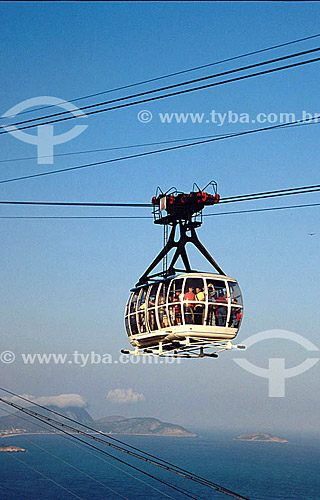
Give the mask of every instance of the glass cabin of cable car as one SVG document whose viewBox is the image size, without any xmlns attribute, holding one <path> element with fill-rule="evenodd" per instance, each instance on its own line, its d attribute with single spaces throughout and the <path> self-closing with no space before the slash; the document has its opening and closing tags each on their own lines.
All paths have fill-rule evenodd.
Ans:
<svg viewBox="0 0 320 500">
<path fill-rule="evenodd" d="M 154 346 L 161 342 L 167 343 L 189 339 L 205 341 L 223 341 L 235 339 L 242 321 L 243 309 L 243 303 L 239 285 L 235 279 L 223 275 L 207 273 L 187 273 L 138 287 L 132 290 L 126 306 L 125 315 L 125 326 L 131 345 L 140 348 L 145 348 Z"/>
</svg>

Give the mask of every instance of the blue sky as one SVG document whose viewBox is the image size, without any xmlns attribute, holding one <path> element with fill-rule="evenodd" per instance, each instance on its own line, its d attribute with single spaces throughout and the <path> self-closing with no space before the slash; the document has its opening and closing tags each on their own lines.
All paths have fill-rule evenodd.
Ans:
<svg viewBox="0 0 320 500">
<path fill-rule="evenodd" d="M 125 3 L 27 3 L 0 4 L 3 21 L 0 35 L 2 76 L 0 95 L 1 114 L 25 99 L 48 95 L 66 100 L 195 66 L 318 33 L 320 8 L 317 3 L 159 2 Z M 160 248 L 162 231 L 149 220 L 1 220 L 2 304 L 2 349 L 17 352 L 95 352 L 117 354 L 128 345 L 123 326 L 123 310 L 128 292 Z M 233 353 L 226 353 L 217 360 L 167 366 L 123 365 L 79 367 L 25 366 L 18 362 L 0 368 L 2 384 L 18 392 L 39 395 L 78 393 L 87 399 L 96 414 L 152 415 L 193 426 L 237 428 L 240 420 L 255 429 L 317 429 L 318 419 L 306 409 L 313 401 L 319 375 L 319 366 L 287 382 L 287 397 L 280 400 L 267 397 L 267 382 L 243 371 L 232 360 Z M 0 185 L 0 200 L 31 200 L 149 202 L 159 184 L 164 190 L 173 185 L 182 190 L 190 190 L 194 181 L 203 186 L 212 179 L 217 180 L 221 197 L 319 183 L 318 126 L 314 125 L 254 135 L 74 172 L 8 184 Z M 319 208 L 207 218 L 198 235 L 228 275 L 238 278 L 245 297 L 246 312 L 239 342 L 255 332 L 283 328 L 303 335 L 316 343 L 320 340 L 317 316 L 319 300 Z M 319 62 L 287 71 L 86 118 L 87 130 L 73 141 L 55 147 L 57 153 L 241 131 L 254 125 L 230 124 L 219 127 L 211 123 L 161 124 L 158 113 L 204 112 L 269 113 L 292 112 L 300 119 L 303 110 L 320 114 L 319 89 Z M 38 165 L 35 160 L 0 164 L 2 179 L 121 156 L 129 151 L 55 158 L 54 165 Z M 149 210 L 1 207 L 1 215 L 149 215 Z M 286 357 L 289 366 L 302 361 L 306 355 L 287 341 L 267 342 L 248 351 L 248 359 L 267 367 L 269 357 Z M 221 71 L 318 46 L 317 39 L 220 66 Z M 1 159 L 35 156 L 36 148 L 5 134 L 1 138 Z M 145 394 L 145 401 L 135 405 L 113 406 L 105 399 L 108 390 L 130 387 Z M 238 209 L 318 202 L 317 194 L 282 199 L 238 204 Z M 139 123 L 136 113 L 146 108 L 154 115 L 151 123 Z M 55 125 L 55 135 L 70 130 L 71 123 Z M 172 408 L 171 393 L 179 394 L 180 406 Z M 199 77 L 216 71 L 210 68 L 190 74 Z M 198 255 L 192 254 L 195 265 L 202 266 Z M 179 82 L 185 77 L 175 77 L 168 82 Z M 158 84 L 144 85 L 146 91 Z"/>
</svg>

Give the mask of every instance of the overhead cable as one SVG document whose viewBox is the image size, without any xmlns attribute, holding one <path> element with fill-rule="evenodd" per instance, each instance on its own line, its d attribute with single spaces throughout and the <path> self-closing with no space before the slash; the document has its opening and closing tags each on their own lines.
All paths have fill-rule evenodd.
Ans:
<svg viewBox="0 0 320 500">
<path fill-rule="evenodd" d="M 173 472 L 185 478 L 190 479 L 218 491 L 232 492 L 229 490 L 206 479 L 188 472 L 181 468 L 173 465 L 160 459 L 152 460 L 140 454 L 134 453 L 95 436 L 66 424 L 43 415 L 26 408 L 21 407 L 18 405 L 0 398 L 0 402 L 5 402 L 21 411 L 24 410 L 32 417 L 36 416 L 47 422 L 51 422 L 67 430 L 81 435 L 117 450 L 162 468 L 162 469 Z M 43 406 L 28 400 L 31 403 L 44 409 L 49 412 L 57 415 L 67 420 L 71 420 L 82 427 L 88 429 L 89 426 L 69 418 L 62 414 Z M 100 432 L 95 429 L 92 429 L 95 434 L 99 434 L 108 438 L 109 440 L 109 436 L 100 431 Z M 124 444 L 129 448 L 134 448 L 132 447 Z M 27 398 L 21 397 L 22 400 Z M 151 456 L 151 455 L 143 453 L 143 454 Z"/>
<path fill-rule="evenodd" d="M 76 219 L 80 220 L 93 219 L 124 219 L 130 220 L 153 219 L 153 216 L 0 216 L 0 219 L 48 219 L 46 220 L 55 219 Z M 276 207 L 271 207 L 259 209 L 252 209 L 236 211 L 221 212 L 202 215 L 205 217 L 211 216 L 230 215 L 246 213 L 273 211 L 300 208 L 315 207 L 320 206 L 320 203 L 313 203 L 311 204 L 307 204 L 295 205 Z"/>
<path fill-rule="evenodd" d="M 120 471 L 126 475 L 162 494 L 164 493 L 159 489 L 125 470 L 114 464 L 106 460 L 99 455 L 94 451 L 88 448 L 85 444 L 79 443 L 73 439 L 63 433 L 58 428 L 51 431 L 50 430 L 50 434 L 54 434 L 68 441 L 74 445 L 80 448 L 91 455 L 112 467 Z M 10 412 L 1 408 L 1 411 L 8 413 L 17 417 L 30 423 L 30 418 L 29 420 L 16 413 Z M 48 425 L 44 422 L 45 425 L 42 425 L 37 422 L 33 422 L 33 424 L 42 429 L 48 431 Z M 123 495 L 117 494 L 121 496 Z"/>
<path fill-rule="evenodd" d="M 234 133 L 226 136 L 221 136 L 210 139 L 169 147 L 161 149 L 139 153 L 132 155 L 105 160 L 82 165 L 38 173 L 8 179 L 0 180 L 0 184 L 35 178 L 78 170 L 91 167 L 137 158 L 170 151 L 179 150 L 185 148 L 209 143 L 252 134 L 272 130 L 288 127 L 299 124 L 306 124 L 311 123 L 320 118 L 320 114 L 311 118 L 293 121 L 288 123 L 276 125 Z"/>
<path fill-rule="evenodd" d="M 146 472 L 131 464 L 107 452 L 88 442 L 61 428 L 64 425 L 57 421 L 54 422 L 58 425 L 55 425 L 48 420 L 54 420 L 49 418 L 42 415 L 37 414 L 26 408 L 20 407 L 20 405 L 17 405 L 2 398 L 0 398 L 1 402 L 15 408 L 20 411 L 45 424 L 74 439 L 77 441 L 81 442 L 87 446 L 94 449 L 99 452 L 110 457 L 123 464 L 154 479 L 159 482 L 166 485 L 195 500 L 197 500 L 192 496 L 187 494 L 182 490 L 151 474 Z M 171 497 L 163 492 L 161 493 L 166 496 Z M 78 431 L 74 427 L 74 432 Z"/>
<path fill-rule="evenodd" d="M 41 450 L 48 455 L 51 456 L 60 462 L 68 466 L 82 475 L 90 479 L 104 488 L 110 491 L 116 495 L 126 500 L 130 500 L 128 498 L 119 493 L 115 490 L 101 481 L 100 481 L 72 464 L 51 452 L 45 448 L 36 443 L 29 438 L 26 438 L 27 442 L 31 443 L 32 445 Z M 31 421 L 27 419 L 16 413 L 11 412 L 2 408 L 1 407 L 1 411 L 19 418 L 29 423 Z M 43 429 L 48 430 L 44 427 L 37 423 L 36 426 Z M 54 430 L 52 433 L 55 434 Z"/>
<path fill-rule="evenodd" d="M 256 50 L 220 60 L 179 71 L 152 78 L 129 84 L 102 91 L 71 99 L 68 99 L 68 102 L 74 102 L 100 96 L 117 91 L 122 90 L 149 83 L 176 76 L 198 70 L 203 69 L 250 56 L 276 49 L 320 37 L 320 34 L 313 35 L 297 39 L 265 48 Z M 21 112 L 20 114 L 26 114 L 54 107 L 56 105 L 48 105 Z M 60 104 L 64 104 L 66 100 L 61 100 Z M 4 118 L 0 116 L 0 120 Z"/>
<path fill-rule="evenodd" d="M 90 207 L 102 207 L 149 208 L 153 206 L 151 203 L 103 202 L 78 202 L 44 201 L 28 201 L 8 200 L 6 201 L 0 200 L 0 205 L 18 205 L 63 206 Z M 297 194 L 306 194 L 320 191 L 320 184 L 316 185 L 312 185 L 292 188 L 287 188 L 279 190 L 267 191 L 229 197 L 222 197 L 218 203 L 242 202 L 275 197 L 296 195 Z"/>
<path fill-rule="evenodd" d="M 218 486 L 217 484 L 210 481 L 198 475 L 193 474 L 188 472 L 187 470 L 173 464 L 156 456 L 129 444 L 122 441 L 121 440 L 92 427 L 88 424 L 84 424 L 76 420 L 71 417 L 64 415 L 56 411 L 57 410 L 50 409 L 42 405 L 24 397 L 16 394 L 6 389 L 0 388 L 3 391 L 14 396 L 15 397 L 32 404 L 61 418 L 61 417 L 67 420 L 95 433 L 105 437 L 109 440 L 111 440 L 139 453 L 156 460 L 157 461 L 170 466 L 176 469 L 189 474 L 211 484 Z"/>
<path fill-rule="evenodd" d="M 210 481 L 176 467 L 164 464 L 156 460 L 153 460 L 138 453 L 122 448 L 115 444 L 109 442 L 104 439 L 99 438 L 95 435 L 89 434 L 81 430 L 53 419 L 37 413 L 29 409 L 21 407 L 0 397 L 0 401 L 1 401 L 13 406 L 20 410 L 23 410 L 32 416 L 36 415 L 49 422 L 53 422 L 62 427 L 87 437 L 112 448 L 145 461 L 186 478 L 192 480 L 226 494 L 238 495 L 235 498 L 246 498 Z M 25 398 L 18 395 L 14 395 L 47 411 L 67 420 L 72 420 L 57 412 Z M 79 422 L 73 421 L 82 427 L 88 428 L 88 426 Z M 2 388 L 0 389 L 11 394 L 15 394 Z M 110 437 L 103 433 L 99 433 L 108 438 Z"/>
<path fill-rule="evenodd" d="M 169 144 L 175 143 L 192 141 L 212 138 L 216 137 L 229 136 L 235 132 L 230 132 L 227 134 L 217 134 L 185 138 L 178 138 L 169 140 L 157 141 L 146 143 L 141 143 L 111 147 L 103 148 L 90 149 L 78 151 L 72 151 L 64 153 L 55 153 L 54 157 L 74 156 L 78 155 L 121 150 L 152 146 L 156 145 Z M 0 163 L 8 163 L 32 160 L 37 160 L 47 158 L 52 158 L 52 155 L 42 155 L 38 156 L 34 156 L 15 158 L 8 158 L 0 159 Z M 307 123 L 296 125 L 290 125 L 290 127 L 300 127 L 306 125 L 317 124 L 316 122 Z"/>
<path fill-rule="evenodd" d="M 90 111 L 86 110 L 126 100 L 151 94 L 205 80 L 219 77 L 225 75 L 243 71 L 278 61 L 300 56 L 309 53 L 319 51 L 320 47 L 298 53 L 293 54 L 251 65 L 196 79 L 169 86 L 164 87 L 123 97 L 86 106 L 79 108 L 71 114 L 67 111 L 56 113 L 42 117 L 22 121 L 7 125 L 1 125 L 4 129 L 0 134 L 1 135 L 15 131 L 17 126 L 19 126 L 19 130 L 23 130 L 46 124 L 50 124 L 64 121 L 80 117 L 84 117 L 83 112 L 86 111 L 86 116 L 99 113 L 121 109 L 135 105 L 141 104 L 196 91 L 244 80 L 250 78 L 305 65 L 311 63 L 320 61 L 320 57 L 304 61 L 298 62 L 279 67 L 245 75 L 230 79 L 190 88 L 157 96 L 126 103 L 98 110 Z M 35 123 L 28 125 L 23 125 L 34 122 L 46 119 L 46 121 L 41 123 Z M 51 120 L 48 119 L 65 115 L 68 114 L 68 116 Z"/>
</svg>

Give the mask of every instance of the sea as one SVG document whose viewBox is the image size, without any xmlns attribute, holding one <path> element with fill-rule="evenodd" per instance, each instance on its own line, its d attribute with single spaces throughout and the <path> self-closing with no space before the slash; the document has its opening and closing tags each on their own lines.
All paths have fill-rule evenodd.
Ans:
<svg viewBox="0 0 320 500">
<path fill-rule="evenodd" d="M 27 498 L 32 500 L 77 498 L 89 500 L 112 499 L 161 499 L 168 498 L 179 499 L 188 497 L 138 470 L 142 470 L 183 490 L 194 499 L 222 499 L 231 497 L 135 459 L 104 446 L 100 449 L 117 458 L 96 452 L 70 437 L 63 438 L 55 434 L 12 436 L 1 440 L 1 445 L 13 445 L 28 449 L 27 453 L 0 453 L 0 500 L 22 499 Z M 264 442 L 247 442 L 232 440 L 236 433 L 200 431 L 197 438 L 141 436 L 113 436 L 125 442 L 219 484 L 252 500 L 320 500 L 320 439 L 310 435 L 306 436 L 299 435 L 285 436 L 289 443 Z M 132 464 L 131 468 L 119 460 Z"/>
</svg>

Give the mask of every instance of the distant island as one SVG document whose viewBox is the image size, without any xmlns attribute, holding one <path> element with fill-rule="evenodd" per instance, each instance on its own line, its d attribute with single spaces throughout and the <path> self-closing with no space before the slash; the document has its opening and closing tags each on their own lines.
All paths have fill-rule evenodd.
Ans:
<svg viewBox="0 0 320 500">
<path fill-rule="evenodd" d="M 26 449 L 14 446 L 0 446 L 0 452 L 27 452 L 27 450 Z"/>
<path fill-rule="evenodd" d="M 128 418 L 121 416 L 110 416 L 95 420 L 91 416 L 85 408 L 72 407 L 60 408 L 53 406 L 48 408 L 84 424 L 87 424 L 99 431 L 109 434 L 138 435 L 172 437 L 197 437 L 195 434 L 178 425 L 161 421 L 155 418 L 149 417 Z M 25 419 L 23 426 L 19 417 L 20 413 L 18 412 L 11 416 L 0 417 L 0 438 L 16 435 L 31 434 L 43 434 L 50 431 L 49 426 L 47 431 L 41 431 L 32 418 Z M 55 416 L 52 418 L 66 422 L 61 417 Z M 41 410 L 42 415 L 49 416 L 48 412 Z M 76 427 L 78 424 L 70 424 Z"/>
<path fill-rule="evenodd" d="M 196 437 L 196 434 L 189 431 L 178 425 L 166 422 L 163 422 L 155 418 L 149 417 L 127 418 L 120 416 L 115 416 L 111 417 L 107 417 L 94 421 L 94 427 L 105 433 L 114 434 L 146 435 L 173 437 Z"/>
<path fill-rule="evenodd" d="M 233 438 L 235 440 L 251 442 L 271 442 L 284 443 L 288 443 L 289 441 L 283 438 L 276 437 L 264 432 L 258 432 L 260 433 L 243 434 L 237 437 Z"/>
</svg>

